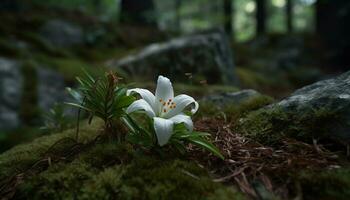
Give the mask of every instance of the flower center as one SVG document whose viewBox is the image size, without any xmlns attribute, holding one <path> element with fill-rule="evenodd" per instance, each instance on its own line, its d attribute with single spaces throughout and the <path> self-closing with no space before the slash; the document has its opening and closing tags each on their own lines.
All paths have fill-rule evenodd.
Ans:
<svg viewBox="0 0 350 200">
<path fill-rule="evenodd" d="M 175 108 L 176 108 L 176 104 L 175 101 L 174 103 L 172 99 L 168 99 L 167 101 L 162 100 L 164 99 L 159 99 L 160 104 L 161 106 L 160 111 L 160 115 L 164 114 Z"/>
</svg>

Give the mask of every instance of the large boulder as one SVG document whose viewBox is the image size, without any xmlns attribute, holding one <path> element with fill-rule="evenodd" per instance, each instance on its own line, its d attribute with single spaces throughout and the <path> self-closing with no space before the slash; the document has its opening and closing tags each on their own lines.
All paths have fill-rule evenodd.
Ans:
<svg viewBox="0 0 350 200">
<path fill-rule="evenodd" d="M 56 19 L 58 20 L 51 20 L 44 24 L 42 28 L 41 29 L 41 35 L 48 41 L 52 44 L 56 46 L 63 47 L 69 47 L 73 45 L 78 45 L 83 43 L 84 41 L 84 36 L 82 28 L 65 21 L 60 20 Z"/>
<path fill-rule="evenodd" d="M 325 80 L 320 81 L 310 85 L 304 87 L 296 91 L 290 96 L 283 100 L 276 104 L 288 110 L 303 110 L 307 108 L 330 108 L 333 110 L 339 110 L 350 111 L 350 71 L 337 77 Z"/>
<path fill-rule="evenodd" d="M 205 80 L 209 83 L 220 83 L 235 84 L 237 80 L 234 71 L 234 66 L 231 49 L 226 35 L 222 32 L 218 31 L 218 32 L 188 36 L 175 39 L 162 43 L 156 43 L 146 47 L 138 53 L 116 61 L 111 61 L 107 64 L 112 68 L 116 69 L 131 77 L 136 77 L 146 79 L 153 79 L 160 74 L 162 74 L 175 80 L 188 82 L 190 77 L 196 81 Z"/>
<path fill-rule="evenodd" d="M 350 143 L 350 71 L 337 77 L 320 81 L 302 88 L 296 91 L 288 97 L 281 101 L 251 113 L 241 120 L 241 125 L 243 132 L 255 138 L 264 143 L 275 142 L 285 136 L 289 136 L 304 140 L 310 141 L 310 139 L 319 139 L 323 141 L 333 141 L 337 143 Z"/>
<path fill-rule="evenodd" d="M 339 119 L 338 123 L 330 122 L 332 123 L 332 127 L 330 131 L 330 136 L 337 139 L 348 140 L 350 141 L 350 71 L 335 78 L 330 79 L 317 82 L 308 86 L 302 88 L 296 91 L 289 97 L 276 104 L 279 107 L 288 112 L 300 113 L 300 114 L 311 111 L 323 110 L 329 112 L 334 113 L 335 117 Z"/>
<path fill-rule="evenodd" d="M 21 66 L 18 62 L 4 58 L 0 58 L 0 130 L 4 130 L 13 128 L 17 127 L 20 123 L 18 112 L 21 103 L 22 85 Z"/>
</svg>

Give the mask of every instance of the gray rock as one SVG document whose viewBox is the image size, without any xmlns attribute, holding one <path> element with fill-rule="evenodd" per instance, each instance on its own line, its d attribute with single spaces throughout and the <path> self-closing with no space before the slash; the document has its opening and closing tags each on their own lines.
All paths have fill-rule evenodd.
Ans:
<svg viewBox="0 0 350 200">
<path fill-rule="evenodd" d="M 331 132 L 329 133 L 331 137 L 335 138 L 340 139 L 350 140 L 350 71 L 335 78 L 330 79 L 317 82 L 308 86 L 302 88 L 296 91 L 289 97 L 276 104 L 278 106 L 290 113 L 295 113 L 301 115 L 306 112 L 312 110 L 317 110 L 322 109 L 331 111 L 337 114 L 337 116 L 342 120 L 337 123 L 331 124 L 332 128 Z"/>
<path fill-rule="evenodd" d="M 188 77 L 184 74 L 191 73 L 194 79 L 203 80 L 207 80 L 208 83 L 222 83 L 233 84 L 237 83 L 231 49 L 226 36 L 223 32 L 213 32 L 215 33 L 201 34 L 174 39 L 164 43 L 156 43 L 146 47 L 138 53 L 117 61 L 111 61 L 107 64 L 111 67 L 123 72 L 131 77 L 133 77 L 153 79 L 160 74 L 179 81 L 188 81 Z"/>
<path fill-rule="evenodd" d="M 202 99 L 201 102 L 209 102 L 220 107 L 223 107 L 231 104 L 236 105 L 234 104 L 239 104 L 250 99 L 261 95 L 260 93 L 254 90 L 250 89 L 246 89 L 236 92 L 228 93 L 224 93 L 212 95 L 207 96 Z"/>
<path fill-rule="evenodd" d="M 48 111 L 53 107 L 55 103 L 62 102 L 66 99 L 65 88 L 64 78 L 62 75 L 55 71 L 43 68 L 38 68 L 37 74 L 38 78 L 38 104 L 39 108 L 43 111 Z"/>
<path fill-rule="evenodd" d="M 20 70 L 21 66 L 18 62 L 4 58 L 0 58 L 0 130 L 5 130 L 14 128 L 19 126 L 20 122 L 18 113 L 20 106 L 21 101 L 22 81 L 21 71 Z"/>
<path fill-rule="evenodd" d="M 66 91 L 66 86 L 63 75 L 56 71 L 41 67 L 37 69 L 38 83 L 38 106 L 40 110 L 45 113 L 51 110 L 57 103 L 59 104 L 67 102 L 74 102 L 74 100 Z M 65 109 L 65 115 L 68 117 L 75 117 L 77 113 L 76 109 L 72 107 L 66 106 Z"/>
<path fill-rule="evenodd" d="M 52 44 L 61 47 L 69 47 L 69 46 L 82 44 L 84 41 L 84 35 L 82 29 L 78 26 L 76 26 L 68 22 L 60 20 L 56 19 L 58 20 L 51 20 L 44 24 L 42 28 L 41 29 L 41 35 Z"/>
</svg>

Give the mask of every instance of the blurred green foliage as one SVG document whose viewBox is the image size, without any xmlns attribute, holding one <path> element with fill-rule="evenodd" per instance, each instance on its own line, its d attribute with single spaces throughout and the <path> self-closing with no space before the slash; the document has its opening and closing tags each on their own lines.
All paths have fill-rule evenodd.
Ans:
<svg viewBox="0 0 350 200">
<path fill-rule="evenodd" d="M 223 1 L 200 0 L 182 1 L 181 6 L 177 12 L 175 0 L 154 0 L 157 6 L 159 18 L 158 19 L 159 25 L 166 30 L 175 30 L 186 33 L 206 29 L 214 28 L 222 26 L 224 20 L 223 15 Z M 234 27 L 237 41 L 243 41 L 251 39 L 255 36 L 255 17 L 256 9 L 255 0 L 232 0 L 233 4 L 233 12 L 232 17 L 234 21 Z M 310 0 L 296 0 L 294 3 L 294 20 L 293 24 L 296 31 L 303 32 L 309 32 L 313 30 L 314 16 L 313 5 L 314 1 Z M 286 0 L 272 0 L 267 2 L 267 20 L 268 32 L 275 33 L 282 33 L 286 32 L 286 16 L 285 12 Z M 176 20 L 179 20 L 179 27 L 176 28 L 177 24 Z"/>
<path fill-rule="evenodd" d="M 112 17 L 117 15 L 119 10 L 118 1 L 114 0 L 59 0 L 61 1 L 53 0 L 48 0 L 44 1 L 40 0 L 32 0 L 32 3 L 39 5 L 44 5 L 50 7 L 60 8 L 65 9 L 78 9 L 86 12 L 92 14 L 100 15 L 104 17 Z"/>
</svg>

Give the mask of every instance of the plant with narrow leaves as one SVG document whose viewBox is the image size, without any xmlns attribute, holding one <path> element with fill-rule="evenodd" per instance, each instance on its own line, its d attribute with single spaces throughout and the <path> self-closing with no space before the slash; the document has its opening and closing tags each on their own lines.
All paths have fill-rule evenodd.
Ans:
<svg viewBox="0 0 350 200">
<path fill-rule="evenodd" d="M 56 103 L 48 112 L 44 113 L 43 118 L 44 116 L 44 126 L 40 128 L 45 131 L 54 132 L 60 132 L 67 128 L 71 125 L 69 117 L 67 116 L 65 112 L 65 108 L 64 104 Z"/>
<path fill-rule="evenodd" d="M 76 99 L 78 103 L 66 103 L 69 105 L 74 106 L 82 110 L 87 112 L 89 116 L 89 123 L 95 117 L 101 118 L 104 122 L 104 132 L 110 136 L 115 137 L 116 135 L 119 140 L 122 140 L 124 136 L 116 133 L 117 129 L 115 126 L 115 120 L 118 120 L 125 114 L 124 109 L 130 105 L 133 102 L 134 98 L 126 95 L 126 88 L 118 84 L 119 79 L 116 74 L 112 72 L 106 73 L 103 77 L 96 79 L 86 72 L 84 78 L 77 77 L 77 80 L 81 86 L 76 90 L 67 87 L 68 92 Z"/>
<path fill-rule="evenodd" d="M 181 151 L 185 150 L 185 143 L 191 143 L 206 149 L 210 151 L 218 157 L 223 158 L 223 157 L 217 148 L 207 140 L 208 134 L 199 132 L 193 131 L 193 123 L 191 117 L 191 115 L 197 112 L 199 105 L 193 98 L 187 95 L 183 94 L 174 97 L 174 93 L 172 84 L 168 78 L 159 75 L 156 91 L 154 96 L 149 90 L 137 88 L 128 90 L 127 94 L 130 95 L 134 93 L 139 94 L 142 98 L 134 102 L 127 108 L 126 113 L 143 112 L 149 117 L 143 120 L 148 127 L 139 126 L 143 122 L 140 120 L 138 124 L 131 116 L 128 115 L 123 119 L 132 131 L 129 137 L 130 141 L 146 146 L 151 146 L 158 143 L 159 146 L 163 146 L 169 144 L 174 146 Z M 186 112 L 186 108 L 192 106 L 190 112 Z"/>
</svg>

